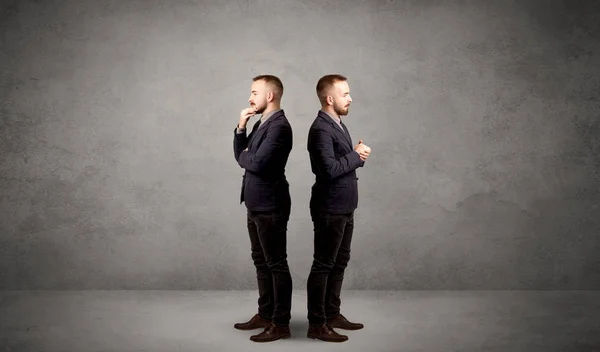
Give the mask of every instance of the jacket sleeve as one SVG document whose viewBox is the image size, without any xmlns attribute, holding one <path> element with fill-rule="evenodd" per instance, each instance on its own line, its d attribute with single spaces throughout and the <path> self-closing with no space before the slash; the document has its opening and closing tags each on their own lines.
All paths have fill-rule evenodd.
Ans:
<svg viewBox="0 0 600 352">
<path fill-rule="evenodd" d="M 266 133 L 265 139 L 261 143 L 257 150 L 252 152 L 248 151 L 242 151 L 237 160 L 239 165 L 246 170 L 259 174 L 273 163 L 279 163 L 289 154 L 291 147 L 293 135 L 290 126 L 283 124 L 278 125 L 271 125 Z"/>
<path fill-rule="evenodd" d="M 333 144 L 333 138 L 331 133 L 321 128 L 314 128 L 311 132 L 309 143 L 309 151 L 311 158 L 315 162 L 320 178 L 331 180 L 346 174 L 356 169 L 364 164 L 358 153 L 353 150 L 349 153 L 336 159 Z"/>
<path fill-rule="evenodd" d="M 247 147 L 248 143 L 246 132 L 238 133 L 238 129 L 237 126 L 234 130 L 234 137 L 233 144 L 234 156 L 237 162 L 239 159 L 239 157 L 243 150 Z"/>
</svg>

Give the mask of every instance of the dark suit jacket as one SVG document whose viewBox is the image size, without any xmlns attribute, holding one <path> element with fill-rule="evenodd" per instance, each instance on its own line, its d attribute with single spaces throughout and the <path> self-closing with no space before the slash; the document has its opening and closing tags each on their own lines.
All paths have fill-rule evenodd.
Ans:
<svg viewBox="0 0 600 352">
<path fill-rule="evenodd" d="M 257 127 L 260 120 L 256 122 L 251 133 L 246 137 L 246 133 L 236 134 L 237 126 L 234 130 L 234 154 L 238 163 L 245 171 L 243 177 L 240 203 L 245 202 L 246 208 L 251 211 L 273 211 L 280 210 L 291 205 L 288 183 L 285 176 L 285 167 L 292 148 L 293 138 L 292 129 L 282 109 L 267 119 L 263 126 Z M 248 151 L 243 150 L 248 147 Z"/>
<path fill-rule="evenodd" d="M 354 212 L 358 205 L 358 193 L 356 169 L 364 165 L 358 153 L 354 151 L 351 138 L 346 128 L 343 132 L 336 122 L 323 111 L 319 111 L 318 115 L 309 129 L 307 146 L 310 157 L 312 171 L 317 177 L 312 189 L 310 208 L 314 210 L 337 214 Z"/>
</svg>

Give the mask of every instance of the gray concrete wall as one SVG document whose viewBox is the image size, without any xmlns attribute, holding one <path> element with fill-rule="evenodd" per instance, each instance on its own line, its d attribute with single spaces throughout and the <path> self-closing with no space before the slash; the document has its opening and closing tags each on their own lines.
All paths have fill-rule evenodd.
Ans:
<svg viewBox="0 0 600 352">
<path fill-rule="evenodd" d="M 304 288 L 312 259 L 312 226 L 308 212 L 309 191 L 313 180 L 306 150 L 306 135 L 319 107 L 314 91 L 317 79 L 328 72 L 348 75 L 354 104 L 346 121 L 354 140 L 363 139 L 374 151 L 359 175 L 360 198 L 350 263 L 344 287 L 355 289 L 600 289 L 600 122 L 599 7 L 596 1 L 313 1 L 76 1 L 2 1 L 0 56 L 0 289 L 254 289 L 255 283 L 245 222 L 245 208 L 238 202 L 242 172 L 233 157 L 232 140 L 240 110 L 246 106 L 252 76 L 263 73 L 279 75 L 285 86 L 283 106 L 294 130 L 294 146 L 287 169 L 293 201 L 288 240 L 289 260 L 296 289 Z"/>
</svg>

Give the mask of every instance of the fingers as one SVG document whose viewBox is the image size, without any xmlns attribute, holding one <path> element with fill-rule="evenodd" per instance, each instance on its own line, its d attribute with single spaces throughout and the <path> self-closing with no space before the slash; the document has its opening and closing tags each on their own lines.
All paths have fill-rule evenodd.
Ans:
<svg viewBox="0 0 600 352">
<path fill-rule="evenodd" d="M 360 140 L 358 145 L 357 146 L 356 150 L 359 154 L 360 159 L 363 161 L 365 161 L 369 156 L 371 152 L 371 148 L 364 144 L 362 140 Z"/>
<path fill-rule="evenodd" d="M 245 128 L 247 122 L 252 116 L 256 115 L 256 111 L 252 108 L 246 108 L 241 111 L 240 115 L 240 119 L 238 125 L 239 128 Z"/>
<path fill-rule="evenodd" d="M 371 148 L 365 144 L 363 143 L 360 144 L 365 148 L 363 149 L 369 153 L 371 152 Z"/>
<path fill-rule="evenodd" d="M 256 112 L 253 110 L 248 111 L 248 109 L 247 109 L 242 112 L 242 116 L 245 118 L 248 118 L 252 116 L 256 115 Z"/>
<path fill-rule="evenodd" d="M 253 110 L 255 109 L 251 107 L 249 108 L 244 109 L 241 111 L 241 115 L 245 117 L 252 116 L 256 114 L 256 110 Z"/>
<path fill-rule="evenodd" d="M 361 141 L 360 139 L 356 145 L 357 148 L 363 147 L 368 149 L 370 152 L 371 148 L 364 144 L 363 140 L 361 138 Z"/>
<path fill-rule="evenodd" d="M 361 144 L 357 149 L 358 152 L 361 153 L 365 153 L 370 154 L 371 150 L 370 148 L 363 144 Z"/>
</svg>

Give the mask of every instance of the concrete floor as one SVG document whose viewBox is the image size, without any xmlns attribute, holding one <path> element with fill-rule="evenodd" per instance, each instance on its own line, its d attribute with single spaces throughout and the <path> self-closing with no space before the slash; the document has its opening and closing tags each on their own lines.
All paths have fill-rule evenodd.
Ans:
<svg viewBox="0 0 600 352">
<path fill-rule="evenodd" d="M 338 331 L 349 335 L 349 341 L 336 344 L 306 338 L 306 293 L 301 291 L 294 292 L 291 327 L 293 338 L 262 344 L 251 342 L 249 336 L 261 330 L 246 332 L 233 329 L 232 323 L 247 319 L 255 312 L 257 293 L 253 291 L 0 291 L 0 351 L 288 351 L 406 351 L 528 351 L 600 351 L 600 291 L 343 291 L 342 312 L 351 320 L 363 322 L 366 328 L 358 331 Z"/>
</svg>

